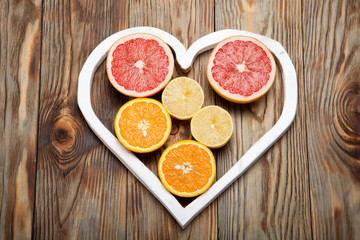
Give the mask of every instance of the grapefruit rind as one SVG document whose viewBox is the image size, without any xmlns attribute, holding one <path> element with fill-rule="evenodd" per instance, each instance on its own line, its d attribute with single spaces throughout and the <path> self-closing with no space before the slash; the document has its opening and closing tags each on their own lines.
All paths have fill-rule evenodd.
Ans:
<svg viewBox="0 0 360 240">
<path fill-rule="evenodd" d="M 213 182 L 215 178 L 216 174 L 216 167 L 215 158 L 213 154 L 210 149 L 203 144 L 195 141 L 193 140 L 183 140 L 173 144 L 167 148 L 165 149 L 160 158 L 158 165 L 158 173 L 161 181 L 164 186 L 167 190 L 175 195 L 182 197 L 194 197 L 199 195 L 203 193 L 209 189 Z M 203 149 L 209 154 L 212 167 L 212 173 L 210 178 L 206 185 L 204 185 L 204 187 L 193 192 L 180 192 L 174 189 L 170 184 L 166 182 L 165 176 L 162 170 L 162 166 L 164 161 L 165 161 L 166 154 L 172 149 L 184 144 L 193 144 Z"/>
<path fill-rule="evenodd" d="M 193 117 L 190 123 L 190 130 L 192 135 L 194 139 L 206 146 L 212 149 L 215 149 L 220 148 L 224 146 L 228 143 L 231 138 L 233 134 L 233 123 L 231 115 L 224 109 L 218 106 L 214 105 L 209 105 L 199 110 Z M 229 118 L 230 128 L 231 131 L 230 132 L 223 142 L 216 144 L 211 144 L 209 143 L 204 141 L 201 137 L 196 134 L 196 130 L 195 122 L 198 114 L 199 114 L 204 111 L 206 111 L 211 108 L 214 108 L 221 111 L 223 113 Z"/>
<path fill-rule="evenodd" d="M 114 126 L 116 135 L 121 144 L 126 148 L 131 151 L 139 153 L 147 153 L 152 152 L 158 149 L 164 145 L 168 138 L 170 134 L 172 125 L 171 118 L 169 114 L 165 108 L 159 101 L 149 98 L 138 98 L 131 100 L 123 105 L 119 110 L 116 115 L 114 122 Z M 168 126 L 161 141 L 158 143 L 152 146 L 147 148 L 143 148 L 131 145 L 122 137 L 120 133 L 120 129 L 118 123 L 121 117 L 122 112 L 128 107 L 133 104 L 137 102 L 142 102 L 140 101 L 151 102 L 152 102 L 159 106 L 164 114 L 166 118 L 167 122 L 167 126 Z"/>
<path fill-rule="evenodd" d="M 240 36 L 235 36 L 227 38 L 218 43 L 213 50 L 208 61 L 207 70 L 207 76 L 209 83 L 215 92 L 227 100 L 232 102 L 239 103 L 249 103 L 254 101 L 266 94 L 271 87 L 275 79 L 276 67 L 275 61 L 273 56 L 266 46 L 262 42 L 252 37 L 246 36 L 242 36 L 238 35 Z M 258 91 L 249 96 L 243 96 L 239 94 L 233 94 L 221 87 L 218 82 L 213 79 L 212 75 L 211 70 L 214 65 L 213 61 L 214 61 L 217 51 L 227 43 L 235 40 L 250 41 L 261 47 L 265 52 L 267 56 L 270 60 L 272 69 L 270 73 L 269 79 L 265 85 Z"/>
<path fill-rule="evenodd" d="M 151 96 L 157 93 L 163 89 L 168 83 L 171 79 L 173 74 L 174 68 L 174 57 L 170 48 L 163 40 L 156 36 L 151 34 L 145 33 L 133 33 L 135 34 L 130 34 L 123 37 L 117 40 L 110 48 L 107 56 L 106 65 L 106 70 L 108 78 L 113 87 L 125 95 L 132 97 L 136 97 L 143 98 Z M 156 40 L 159 44 L 164 50 L 169 59 L 169 71 L 165 78 L 163 82 L 153 89 L 148 91 L 140 92 L 135 91 L 126 89 L 118 83 L 116 81 L 111 72 L 111 63 L 113 59 L 113 53 L 116 48 L 119 44 L 125 43 L 127 41 L 136 38 L 151 39 Z"/>
</svg>

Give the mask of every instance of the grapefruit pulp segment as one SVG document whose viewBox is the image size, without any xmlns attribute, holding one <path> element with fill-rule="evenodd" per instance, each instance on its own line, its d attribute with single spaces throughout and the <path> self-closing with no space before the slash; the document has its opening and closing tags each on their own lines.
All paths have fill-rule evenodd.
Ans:
<svg viewBox="0 0 360 240">
<path fill-rule="evenodd" d="M 209 59 L 207 70 L 207 74 L 209 82 L 213 89 L 221 96 L 230 101 L 240 103 L 246 103 L 254 101 L 264 95 L 269 90 L 273 83 L 275 76 L 276 67 L 274 58 L 266 46 L 259 41 L 251 37 L 243 36 L 234 36 L 221 41 L 214 49 Z"/>
<path fill-rule="evenodd" d="M 108 53 L 106 64 L 107 75 L 112 85 L 120 92 L 128 96 L 135 97 L 147 97 L 155 94 L 164 88 L 170 80 L 172 76 L 174 67 L 174 60 L 172 52 L 168 45 L 159 38 L 153 35 L 144 33 L 136 33 L 121 38 L 112 45 Z"/>
</svg>

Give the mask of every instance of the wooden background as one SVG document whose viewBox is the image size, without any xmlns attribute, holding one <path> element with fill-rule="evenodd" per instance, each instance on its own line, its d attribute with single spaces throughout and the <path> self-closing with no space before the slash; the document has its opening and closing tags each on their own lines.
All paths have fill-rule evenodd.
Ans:
<svg viewBox="0 0 360 240">
<path fill-rule="evenodd" d="M 307 1 L 257 0 L 224 1 L 218 0 L 167 1 L 137 0 L 113 1 L 1 0 L 0 5 L 0 73 L 0 238 L 73 239 L 103 238 L 123 239 L 360 239 L 360 40 L 360 0 L 311 0 Z M 245 30 L 265 35 L 280 42 L 288 52 L 297 70 L 299 86 L 299 103 L 296 118 L 291 128 L 261 159 L 183 230 L 166 210 L 125 168 L 89 129 L 76 103 L 78 74 L 88 55 L 100 42 L 113 33 L 131 27 L 144 25 L 158 27 L 176 36 L 188 47 L 197 39 L 216 30 L 231 28 Z M 235 122 L 235 134 L 227 146 L 214 152 L 217 159 L 217 176 L 221 177 L 263 133 L 270 129 L 282 113 L 282 85 L 279 73 L 270 92 L 257 102 L 245 105 L 231 104 L 214 93 L 207 82 L 205 68 L 210 52 L 206 52 L 197 58 L 188 75 L 177 70 L 174 76 L 186 75 L 199 81 L 207 96 L 205 105 L 217 104 L 230 111 Z M 92 101 L 93 106 L 100 119 L 111 129 L 116 110 L 129 99 L 115 91 L 107 80 L 104 65 L 100 65 L 94 80 Z M 186 122 L 176 121 L 168 144 L 191 136 Z M 155 173 L 160 151 L 138 156 Z"/>
</svg>

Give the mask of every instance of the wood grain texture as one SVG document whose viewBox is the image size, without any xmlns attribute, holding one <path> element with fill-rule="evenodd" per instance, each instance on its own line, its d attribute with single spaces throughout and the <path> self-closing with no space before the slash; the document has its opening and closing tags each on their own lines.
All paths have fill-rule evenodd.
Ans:
<svg viewBox="0 0 360 240">
<path fill-rule="evenodd" d="M 360 2 L 356 0 L 320 1 L 243 0 L 229 1 L 132 0 L 80 1 L 31 0 L 15 1 L 1 0 L 0 5 L 0 191 L 0 239 L 70 239 L 328 239 L 360 239 L 360 82 L 360 47 L 359 43 L 360 15 Z M 76 104 L 78 74 L 88 55 L 100 42 L 113 33 L 133 26 L 151 26 L 160 28 L 174 35 L 187 47 L 199 38 L 216 30 L 232 28 L 259 33 L 279 41 L 289 53 L 298 74 L 299 92 L 299 104 L 295 121 L 288 132 L 249 170 L 183 230 L 168 212 L 95 136 L 86 123 Z M 282 80 L 279 71 L 270 93 L 253 104 L 242 105 L 230 103 L 217 95 L 208 84 L 205 71 L 210 50 L 197 57 L 190 72 L 184 74 L 177 68 L 173 76 L 187 76 L 199 81 L 207 97 L 204 105 L 217 104 L 230 112 L 235 122 L 234 135 L 225 147 L 213 151 L 217 160 L 217 178 L 221 177 L 278 119 L 282 110 Z M 115 90 L 109 82 L 102 63 L 95 75 L 92 90 L 92 105 L 99 119 L 114 133 L 113 120 L 119 107 L 129 99 Z M 178 140 L 191 138 L 188 121 L 174 121 L 172 133 L 165 147 Z M 157 175 L 157 163 L 163 148 L 153 153 L 136 155 Z M 179 198 L 184 206 L 192 201 Z"/>
<path fill-rule="evenodd" d="M 215 7 L 215 22 L 216 30 L 230 28 L 245 30 L 261 34 L 279 41 L 288 52 L 294 63 L 298 74 L 299 90 L 299 105 L 295 121 L 288 132 L 243 176 L 218 198 L 218 236 L 223 239 L 311 239 L 310 210 L 306 149 L 305 145 L 306 133 L 301 130 L 305 119 L 304 91 L 302 68 L 301 2 L 271 1 L 243 1 L 217 1 Z M 266 96 L 251 104 L 234 106 L 220 98 L 216 98 L 216 103 L 229 109 L 235 120 L 235 135 L 228 146 L 221 150 L 223 164 L 218 166 L 221 175 L 225 172 L 267 131 L 275 124 L 282 111 L 283 97 L 281 72 L 277 69 L 277 75 L 273 86 Z"/>
<path fill-rule="evenodd" d="M 193 221 L 191 225 L 184 230 L 179 226 L 168 212 L 146 188 L 129 173 L 128 180 L 128 201 L 127 224 L 127 239 L 212 239 L 216 238 L 217 227 L 216 222 L 216 202 L 206 209 Z M 183 43 L 185 47 L 189 47 L 196 39 L 213 31 L 214 16 L 213 15 L 213 1 L 166 1 L 156 2 L 148 0 L 146 1 L 132 1 L 130 4 L 129 16 L 130 14 L 129 27 L 141 26 L 145 25 L 160 28 L 172 34 L 176 37 Z M 188 76 L 197 80 L 202 84 L 205 83 L 205 68 L 208 55 L 204 55 L 197 59 L 192 70 L 187 75 L 183 73 L 177 68 L 173 77 L 184 76 Z M 191 134 L 189 128 L 189 121 L 174 121 L 172 134 L 165 146 L 167 146 L 181 139 L 191 139 Z M 157 175 L 157 165 L 161 152 L 165 149 L 163 148 L 151 154 L 136 155 Z M 190 201 L 179 199 L 185 205 Z M 155 98 L 160 99 L 160 94 L 156 94 Z"/>
<path fill-rule="evenodd" d="M 360 5 L 359 1 L 311 1 L 311 3 L 304 6 L 303 20 L 304 38 L 309 43 L 304 46 L 305 94 L 306 98 L 307 132 L 311 197 L 312 225 L 314 239 L 360 239 L 360 103 L 360 54 L 359 49 Z"/>
<path fill-rule="evenodd" d="M 34 228 L 34 238 L 49 239 L 55 238 L 64 239 L 70 238 L 75 239 L 104 238 L 123 239 L 126 233 L 126 183 L 127 175 L 126 170 L 91 131 L 79 111 L 76 100 L 78 75 L 83 64 L 93 48 L 111 33 L 127 26 L 126 17 L 127 2 L 65 1 L 55 1 L 45 0 L 43 4 L 41 82 L 39 133 L 39 152 L 36 181 L 37 185 Z M 107 101 L 97 95 L 95 99 L 95 108 L 99 109 L 103 105 L 102 115 L 106 115 Z M 98 82 L 96 86 L 103 90 Z M 98 72 L 96 76 L 104 74 Z"/>
<path fill-rule="evenodd" d="M 0 217 L 0 239 L 30 239 L 32 232 L 35 180 L 37 133 L 39 88 L 41 32 L 41 1 L 0 1 L 0 29 L 1 35 L 0 46 L 0 116 Z M 31 16 L 28 11 L 32 12 Z"/>
</svg>

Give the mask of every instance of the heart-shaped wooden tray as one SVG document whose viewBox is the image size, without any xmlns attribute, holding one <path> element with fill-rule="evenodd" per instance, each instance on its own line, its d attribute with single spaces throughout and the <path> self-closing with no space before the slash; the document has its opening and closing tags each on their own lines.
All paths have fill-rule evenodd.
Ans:
<svg viewBox="0 0 360 240">
<path fill-rule="evenodd" d="M 90 55 L 83 66 L 79 75 L 78 86 L 78 105 L 88 124 L 93 131 L 99 138 L 116 156 L 139 181 L 157 198 L 184 229 L 189 222 L 237 179 L 264 154 L 264 152 L 268 149 L 283 135 L 293 122 L 296 112 L 298 95 L 296 71 L 286 51 L 280 43 L 264 36 L 244 31 L 228 29 L 229 30 L 221 30 L 207 35 L 194 42 L 187 51 L 179 40 L 170 34 L 160 29 L 149 27 L 137 27 L 124 30 L 116 33 L 108 37 L 95 48 Z M 282 75 L 284 91 L 284 101 L 282 113 L 275 125 L 267 132 L 238 160 L 236 164 L 232 167 L 205 192 L 184 208 L 174 196 L 165 189 L 161 183 L 159 178 L 150 170 L 131 152 L 121 145 L 117 138 L 108 130 L 95 114 L 91 105 L 91 87 L 94 74 L 98 67 L 106 57 L 108 51 L 113 43 L 120 38 L 133 33 L 150 33 L 159 37 L 165 41 L 173 50 L 176 56 L 175 58 L 180 67 L 185 71 L 189 70 L 193 62 L 197 55 L 205 51 L 213 48 L 217 43 L 226 38 L 237 35 L 251 36 L 263 42 L 273 54 L 279 66 Z"/>
</svg>

